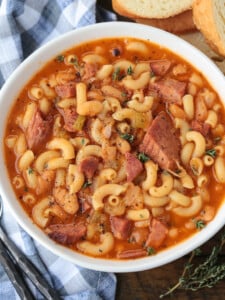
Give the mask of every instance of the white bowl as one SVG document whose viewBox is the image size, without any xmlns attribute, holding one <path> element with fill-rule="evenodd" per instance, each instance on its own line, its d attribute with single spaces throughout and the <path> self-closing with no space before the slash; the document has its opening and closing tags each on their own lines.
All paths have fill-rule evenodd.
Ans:
<svg viewBox="0 0 225 300">
<path fill-rule="evenodd" d="M 15 71 L 7 81 L 0 92 L 0 109 L 1 113 L 0 124 L 0 136 L 2 142 L 8 113 L 20 91 L 33 75 L 47 62 L 54 57 L 65 50 L 73 47 L 77 44 L 90 40 L 107 37 L 119 37 L 126 36 L 135 37 L 148 40 L 168 48 L 182 57 L 205 75 L 212 86 L 218 93 L 224 104 L 225 102 L 225 81 L 224 76 L 211 60 L 194 47 L 178 37 L 158 29 L 139 24 L 122 22 L 109 22 L 89 26 L 69 32 L 50 42 L 36 51 L 23 62 Z M 225 223 L 225 202 L 220 208 L 213 221 L 208 224 L 206 229 L 200 231 L 192 237 L 177 245 L 161 252 L 153 256 L 130 260 L 108 260 L 88 257 L 68 249 L 54 242 L 44 233 L 29 219 L 16 198 L 8 178 L 7 170 L 5 165 L 3 152 L 3 141 L 1 144 L 0 167 L 0 192 L 2 197 L 9 207 L 14 217 L 24 230 L 45 247 L 57 255 L 81 266 L 96 270 L 112 272 L 128 272 L 139 271 L 158 267 L 175 260 L 190 252 L 205 242 L 217 233 Z"/>
</svg>

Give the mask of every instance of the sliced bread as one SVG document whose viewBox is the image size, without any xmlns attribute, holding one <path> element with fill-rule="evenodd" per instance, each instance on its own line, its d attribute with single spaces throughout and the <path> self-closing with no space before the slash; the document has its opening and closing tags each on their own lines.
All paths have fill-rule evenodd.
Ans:
<svg viewBox="0 0 225 300">
<path fill-rule="evenodd" d="M 158 19 L 167 18 L 181 13 L 191 8 L 193 0 L 112 0 L 112 6 L 115 11 L 119 14 L 131 18 L 154 18 Z"/>
<path fill-rule="evenodd" d="M 145 18 L 138 18 L 134 20 L 138 23 L 139 23 L 148 25 L 162 29 L 172 33 L 179 34 L 183 33 L 192 32 L 196 30 L 196 27 L 193 21 L 192 10 L 187 10 L 183 12 L 174 16 L 172 16 L 168 18 L 159 19 L 153 18 L 155 19 Z"/>
<path fill-rule="evenodd" d="M 215 51 L 225 57 L 225 0 L 195 0 L 193 4 L 193 16 L 194 22 L 199 30 L 200 30 L 209 44 Z"/>
</svg>

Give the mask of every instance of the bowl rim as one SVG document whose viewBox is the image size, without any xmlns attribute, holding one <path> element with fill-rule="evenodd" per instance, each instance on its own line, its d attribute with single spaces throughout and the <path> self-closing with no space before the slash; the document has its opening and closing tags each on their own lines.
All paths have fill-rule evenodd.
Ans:
<svg viewBox="0 0 225 300">
<path fill-rule="evenodd" d="M 16 96 L 33 75 L 39 70 L 52 58 L 61 52 L 71 48 L 86 41 L 104 38 L 117 37 L 133 37 L 150 40 L 150 42 L 157 43 L 177 54 L 196 68 L 201 71 L 208 80 L 213 88 L 216 89 L 224 105 L 225 102 L 225 84 L 224 75 L 214 63 L 204 54 L 199 50 L 184 40 L 172 34 L 159 29 L 146 25 L 134 23 L 115 21 L 117 22 L 98 23 L 74 30 L 62 35 L 43 45 L 22 62 L 19 66 L 6 81 L 0 92 L 0 107 L 3 106 L 7 112 L 0 120 L 0 136 L 3 141 L 6 121 L 10 109 L 15 102 Z M 86 268 L 100 271 L 113 272 L 130 272 L 141 271 L 161 266 L 176 260 L 190 252 L 204 243 L 212 237 L 224 226 L 225 222 L 223 215 L 225 211 L 225 203 L 223 203 L 214 219 L 201 231 L 175 246 L 169 247 L 168 249 L 161 251 L 155 255 L 143 258 L 132 259 L 132 265 L 130 259 L 126 260 L 121 260 L 94 258 L 78 253 L 56 243 L 46 236 L 32 221 L 23 210 L 16 198 L 8 179 L 8 175 L 4 159 L 4 155 L 0 155 L 0 166 L 2 170 L 0 173 L 0 193 L 4 202 L 9 207 L 10 211 L 17 222 L 28 234 L 44 247 L 53 253 L 71 262 Z M 4 153 L 4 143 L 1 143 L 1 152 Z M 8 97 L 11 101 L 6 102 L 4 99 Z"/>
</svg>

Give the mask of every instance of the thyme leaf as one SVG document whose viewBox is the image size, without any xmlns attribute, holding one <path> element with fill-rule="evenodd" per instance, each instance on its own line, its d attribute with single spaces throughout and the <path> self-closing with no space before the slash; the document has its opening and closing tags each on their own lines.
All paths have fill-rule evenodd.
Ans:
<svg viewBox="0 0 225 300">
<path fill-rule="evenodd" d="M 216 157 L 216 150 L 214 149 L 208 149 L 208 151 L 207 149 L 205 153 L 210 156 L 214 158 Z"/>
<path fill-rule="evenodd" d="M 61 54 L 57 56 L 56 59 L 58 62 L 64 62 L 64 57 L 65 59 L 64 55 Z"/>
<path fill-rule="evenodd" d="M 168 291 L 160 295 L 160 299 L 164 298 L 164 297 L 172 294 L 175 290 L 180 289 L 195 291 L 205 287 L 212 288 L 219 281 L 225 278 L 225 263 L 218 263 L 219 254 L 220 254 L 225 243 L 225 229 L 221 235 L 219 244 L 215 245 L 212 250 L 210 254 L 206 257 L 205 261 L 197 265 L 193 263 L 194 259 L 199 253 L 200 250 L 196 251 L 196 250 L 192 251 L 188 261 L 184 268 L 181 276 L 173 287 L 169 288 Z"/>
<path fill-rule="evenodd" d="M 124 90 L 121 94 L 122 97 L 126 99 L 127 97 L 127 92 L 124 92 Z"/>
<path fill-rule="evenodd" d="M 195 223 L 196 228 L 200 230 L 204 228 L 206 225 L 204 221 L 202 220 L 196 220 Z"/>
<path fill-rule="evenodd" d="M 119 80 L 120 78 L 120 68 L 118 68 L 120 67 L 116 68 L 112 75 L 112 80 L 115 81 Z"/>
<path fill-rule="evenodd" d="M 127 74 L 130 75 L 134 74 L 133 73 L 133 70 L 131 66 L 129 66 L 127 70 Z"/>
<path fill-rule="evenodd" d="M 140 154 L 139 152 L 137 156 L 139 160 L 143 163 L 147 162 L 147 161 L 151 159 L 145 154 L 146 153 L 140 152 Z"/>
<path fill-rule="evenodd" d="M 120 135 L 119 133 L 120 137 L 126 140 L 130 143 L 132 143 L 134 140 L 134 135 L 133 135 L 126 133 L 120 133 Z"/>
<path fill-rule="evenodd" d="M 149 256 L 150 256 L 156 253 L 155 249 L 152 247 L 147 247 L 146 249 L 148 257 Z"/>
<path fill-rule="evenodd" d="M 82 187 L 84 189 L 88 187 L 93 183 L 91 182 L 87 180 L 88 181 L 85 181 Z"/>
<path fill-rule="evenodd" d="M 28 174 L 30 174 L 28 175 L 33 174 L 33 170 L 30 166 L 28 169 Z"/>
</svg>

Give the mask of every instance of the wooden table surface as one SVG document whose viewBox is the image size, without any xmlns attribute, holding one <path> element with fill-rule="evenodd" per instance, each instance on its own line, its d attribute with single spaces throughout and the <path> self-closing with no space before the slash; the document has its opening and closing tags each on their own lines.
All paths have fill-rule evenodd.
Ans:
<svg viewBox="0 0 225 300">
<path fill-rule="evenodd" d="M 116 274 L 118 283 L 117 285 L 116 300 L 127 300 L 125 299 L 134 300 L 155 300 L 159 299 L 160 294 L 164 293 L 170 287 L 177 283 L 177 281 L 181 275 L 185 264 L 187 263 L 189 256 L 188 255 L 171 263 L 155 269 L 145 271 L 129 273 L 122 273 Z M 196 300 L 221 300 L 225 299 L 225 279 L 220 281 L 212 288 L 204 288 L 198 291 L 193 292 L 191 291 L 177 290 L 170 296 L 165 297 L 164 299 L 189 300 L 187 299 Z M 210 253 L 214 244 L 218 242 L 220 233 L 205 244 L 202 249 L 202 254 L 196 258 L 197 262 L 202 262 L 206 256 Z M 201 45 L 198 47 L 211 57 L 216 55 L 208 49 L 206 45 L 202 44 L 202 39 L 198 37 L 201 42 L 193 40 L 193 35 L 188 35 L 183 37 L 189 41 L 190 39 L 193 44 Z M 112 11 L 111 1 L 107 0 L 97 0 L 97 3 L 108 10 Z M 216 60 L 217 65 L 225 72 L 225 66 L 224 68 L 225 61 Z M 219 259 L 224 262 L 225 256 L 224 250 Z M 119 16 L 118 15 L 118 20 L 127 20 Z"/>
</svg>

